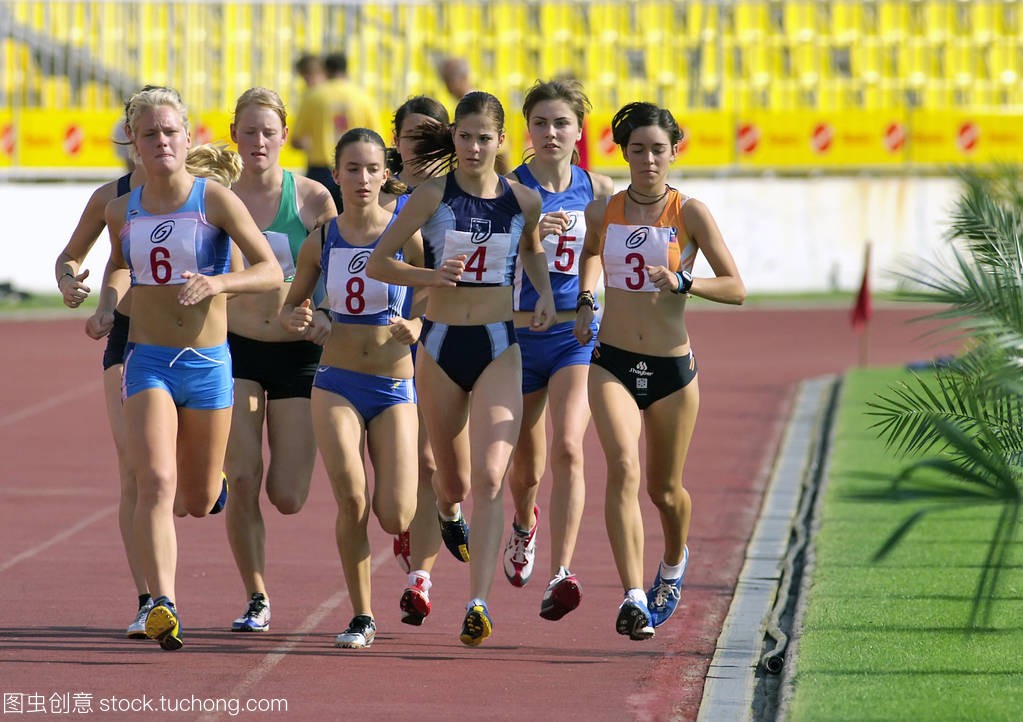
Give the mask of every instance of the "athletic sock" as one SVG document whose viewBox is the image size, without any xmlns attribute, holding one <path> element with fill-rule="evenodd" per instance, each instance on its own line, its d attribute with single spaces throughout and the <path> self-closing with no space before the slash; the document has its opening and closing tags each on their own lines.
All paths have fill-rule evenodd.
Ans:
<svg viewBox="0 0 1023 722">
<path fill-rule="evenodd" d="M 684 570 L 684 566 L 681 562 L 676 565 L 669 565 L 664 561 L 662 560 L 659 567 L 661 578 L 664 580 L 675 580 L 680 578 Z"/>
<path fill-rule="evenodd" d="M 626 599 L 638 603 L 645 605 L 647 600 L 645 591 L 638 588 L 631 588 L 626 593 Z"/>
<path fill-rule="evenodd" d="M 456 506 L 456 511 L 453 516 L 449 516 L 445 515 L 438 510 L 438 513 L 441 519 L 444 521 L 450 522 L 459 520 L 462 516 L 462 511 L 460 505 Z"/>
<path fill-rule="evenodd" d="M 147 604 L 152 600 L 152 596 L 148 593 L 145 593 L 138 596 L 138 605 L 139 609 L 140 609 Z"/>
<path fill-rule="evenodd" d="M 409 574 L 408 579 L 408 586 L 413 587 L 419 579 L 423 580 L 422 588 L 424 591 L 428 591 L 432 585 L 430 572 L 423 570 L 417 570 Z"/>
</svg>

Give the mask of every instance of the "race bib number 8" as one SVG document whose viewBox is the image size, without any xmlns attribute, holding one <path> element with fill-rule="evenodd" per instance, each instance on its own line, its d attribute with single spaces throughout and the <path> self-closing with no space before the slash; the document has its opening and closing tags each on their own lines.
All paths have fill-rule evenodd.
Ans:
<svg viewBox="0 0 1023 722">
<path fill-rule="evenodd" d="M 326 289 L 330 308 L 337 313 L 344 315 L 365 315 L 384 312 L 388 307 L 388 284 L 368 277 L 365 270 L 372 248 L 342 248 L 331 249 L 330 253 Z"/>
<path fill-rule="evenodd" d="M 137 284 L 148 285 L 171 285 L 184 283 L 181 273 L 188 271 L 199 273 L 195 245 L 197 223 L 196 219 L 168 218 L 138 218 L 131 221 L 129 246 L 130 264 Z"/>
</svg>

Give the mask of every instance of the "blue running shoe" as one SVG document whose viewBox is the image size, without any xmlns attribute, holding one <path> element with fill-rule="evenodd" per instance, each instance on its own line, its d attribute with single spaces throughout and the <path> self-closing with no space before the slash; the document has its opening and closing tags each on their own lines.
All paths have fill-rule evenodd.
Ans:
<svg viewBox="0 0 1023 722">
<path fill-rule="evenodd" d="M 269 600 L 264 594 L 257 592 L 252 594 L 247 609 L 243 615 L 232 622 L 231 632 L 264 632 L 269 630 L 271 617 Z"/>
<path fill-rule="evenodd" d="M 439 517 L 441 529 L 441 535 L 445 545 L 455 558 L 463 562 L 469 562 L 470 558 L 469 547 L 469 527 L 464 516 L 460 514 L 458 520 L 448 521 Z"/>
<path fill-rule="evenodd" d="M 647 593 L 647 603 L 651 618 L 652 626 L 656 627 L 666 622 L 675 611 L 679 602 L 685 572 L 689 559 L 688 548 L 684 546 L 684 554 L 682 564 L 682 573 L 678 579 L 661 579 L 660 569 L 656 575 L 653 584 Z"/>
<path fill-rule="evenodd" d="M 222 473 L 222 487 L 220 495 L 213 505 L 209 513 L 209 514 L 214 515 L 220 513 L 226 506 L 229 489 L 226 474 Z"/>
<path fill-rule="evenodd" d="M 493 626 L 485 603 L 480 602 L 471 606 L 466 612 L 460 637 L 460 641 L 467 646 L 477 646 L 492 633 Z"/>
<path fill-rule="evenodd" d="M 180 621 L 173 603 L 165 596 L 160 596 L 154 600 L 154 604 L 147 616 L 145 626 L 145 631 L 148 638 L 157 640 L 163 650 L 174 651 L 182 648 L 183 644 L 180 631 Z"/>
</svg>

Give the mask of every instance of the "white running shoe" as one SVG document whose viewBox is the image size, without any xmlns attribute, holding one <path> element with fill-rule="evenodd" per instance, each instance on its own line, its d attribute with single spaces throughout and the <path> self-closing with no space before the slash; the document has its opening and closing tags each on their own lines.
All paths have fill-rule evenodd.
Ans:
<svg viewBox="0 0 1023 722">
<path fill-rule="evenodd" d="M 127 638 L 134 639 L 146 639 L 146 620 L 148 615 L 154 604 L 152 597 L 140 607 L 134 620 L 127 628 L 126 633 Z"/>
<path fill-rule="evenodd" d="M 513 521 L 511 533 L 504 551 L 503 566 L 506 577 L 513 586 L 522 587 L 527 584 L 533 572 L 536 552 L 536 534 L 540 519 L 538 507 L 534 505 L 534 515 L 536 522 L 530 531 L 523 533 Z"/>
<path fill-rule="evenodd" d="M 350 622 L 345 631 L 336 637 L 336 646 L 340 648 L 360 649 L 369 647 L 375 639 L 376 627 L 374 619 L 367 615 L 357 615 Z"/>
<path fill-rule="evenodd" d="M 236 632 L 263 632 L 269 630 L 271 614 L 269 600 L 264 594 L 257 592 L 251 596 L 247 610 L 242 616 L 233 621 L 231 631 Z"/>
</svg>

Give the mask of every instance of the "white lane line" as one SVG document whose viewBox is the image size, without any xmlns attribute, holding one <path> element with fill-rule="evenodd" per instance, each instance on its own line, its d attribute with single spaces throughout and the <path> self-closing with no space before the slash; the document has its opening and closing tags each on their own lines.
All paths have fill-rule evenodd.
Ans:
<svg viewBox="0 0 1023 722">
<path fill-rule="evenodd" d="M 62 394 L 6 415 L 0 416 L 0 426 L 9 425 L 61 405 L 65 403 L 90 394 L 102 388 L 102 377 L 101 379 L 70 390 Z"/>
<path fill-rule="evenodd" d="M 35 546 L 0 564 L 0 573 L 6 571 L 17 564 L 33 557 L 55 545 L 71 537 L 102 518 L 116 511 L 118 505 L 114 504 L 103 508 L 82 520 L 73 526 L 66 529 L 50 539 Z"/>
<path fill-rule="evenodd" d="M 265 655 L 261 661 L 249 672 L 241 682 L 232 689 L 227 699 L 240 701 L 243 709 L 249 693 L 290 653 L 318 626 L 325 617 L 338 608 L 348 596 L 346 589 L 336 593 L 318 606 L 303 622 L 286 643 L 282 644 Z M 376 571 L 386 560 L 392 558 L 392 554 L 388 552 L 379 554 L 373 558 L 371 573 Z M 197 722 L 215 722 L 223 718 L 219 712 L 200 715 Z"/>
</svg>

